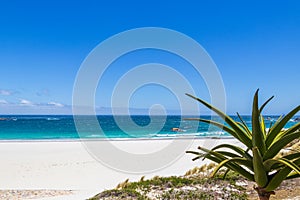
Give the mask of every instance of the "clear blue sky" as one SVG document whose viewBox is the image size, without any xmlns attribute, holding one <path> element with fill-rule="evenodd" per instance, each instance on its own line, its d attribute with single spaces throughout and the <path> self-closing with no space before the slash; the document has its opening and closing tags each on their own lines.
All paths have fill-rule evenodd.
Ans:
<svg viewBox="0 0 300 200">
<path fill-rule="evenodd" d="M 258 87 L 263 100 L 274 94 L 275 98 L 265 112 L 272 114 L 280 114 L 285 113 L 300 103 L 299 81 L 300 67 L 300 2 L 296 0 L 278 1 L 158 1 L 46 1 L 13 1 L 0 1 L 0 114 L 53 113 L 69 113 L 72 102 L 72 91 L 76 74 L 82 62 L 91 50 L 102 41 L 115 34 L 129 29 L 143 27 L 162 27 L 172 29 L 183 33 L 193 38 L 205 48 L 217 65 L 223 79 L 227 97 L 227 112 L 232 113 L 239 112 L 245 114 L 250 113 L 252 95 Z M 160 103 L 171 109 L 176 109 L 176 103 L 168 101 L 160 96 L 144 96 L 142 87 L 139 93 L 135 94 L 130 106 L 138 108 L 147 108 L 154 103 Z M 95 100 L 98 107 L 109 107 L 108 101 Z M 160 89 L 154 89 L 150 86 L 143 89 L 147 92 Z M 163 55 L 162 59 L 168 59 L 168 55 Z M 114 79 L 112 74 L 107 80 Z M 96 96 L 106 96 L 102 93 Z M 203 98 L 209 100 L 205 94 Z M 201 97 L 201 92 L 196 93 Z"/>
</svg>

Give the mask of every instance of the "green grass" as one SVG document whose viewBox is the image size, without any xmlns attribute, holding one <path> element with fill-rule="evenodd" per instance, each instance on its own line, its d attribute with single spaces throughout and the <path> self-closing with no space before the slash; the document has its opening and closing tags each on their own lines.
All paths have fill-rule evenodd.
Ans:
<svg viewBox="0 0 300 200">
<path fill-rule="evenodd" d="M 213 199 L 217 196 L 222 199 L 242 200 L 247 199 L 244 187 L 236 186 L 234 182 L 240 178 L 236 173 L 228 173 L 224 181 L 221 177 L 223 176 L 213 178 L 203 177 L 178 177 L 174 176 L 168 177 L 155 177 L 151 179 L 147 180 L 143 180 L 136 182 L 127 182 L 121 183 L 122 187 L 117 189 L 109 190 L 103 192 L 88 200 L 111 199 L 128 199 L 145 200 L 149 200 L 147 194 L 151 191 L 156 191 L 156 199 L 181 199 Z M 222 189 L 221 193 L 217 193 L 209 188 L 218 184 Z M 239 192 L 227 190 L 228 185 Z M 205 191 L 203 189 L 199 189 L 199 187 L 204 187 Z M 182 188 L 187 187 L 184 189 Z"/>
<path fill-rule="evenodd" d="M 176 187 L 181 187 L 187 185 L 203 184 L 205 180 L 203 179 L 192 179 L 181 177 L 172 176 L 170 177 L 154 177 L 153 179 L 136 182 L 134 182 L 126 184 L 124 188 L 129 189 L 140 189 L 144 188 L 147 189 L 154 186 L 158 186 L 167 188 Z"/>
<path fill-rule="evenodd" d="M 148 198 L 147 197 L 142 195 L 138 192 L 134 190 L 126 189 L 116 190 L 118 189 L 115 189 L 111 190 L 107 190 L 89 199 L 90 200 L 97 200 L 107 198 L 112 199 L 112 198 L 117 200 L 130 199 L 144 200 L 148 200 Z"/>
</svg>

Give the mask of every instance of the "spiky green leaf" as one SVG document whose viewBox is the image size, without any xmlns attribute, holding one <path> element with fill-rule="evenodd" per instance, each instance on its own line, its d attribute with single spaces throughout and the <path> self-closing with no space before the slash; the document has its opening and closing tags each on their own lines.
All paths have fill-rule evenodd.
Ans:
<svg viewBox="0 0 300 200">
<path fill-rule="evenodd" d="M 263 135 L 264 140 L 265 142 L 266 134 L 267 134 L 266 130 L 264 117 L 261 115 L 260 116 L 260 120 L 261 128 Z"/>
<path fill-rule="evenodd" d="M 246 151 L 245 151 L 241 148 L 240 147 L 229 144 L 221 144 L 217 146 L 213 148 L 212 147 L 212 151 L 223 148 L 227 148 L 232 150 L 239 154 L 241 156 L 247 158 L 247 159 L 252 160 L 252 156 Z"/>
<path fill-rule="evenodd" d="M 287 136 L 282 137 L 281 139 L 274 142 L 266 152 L 263 157 L 265 159 L 263 160 L 267 160 L 270 159 L 274 157 L 278 154 L 280 150 L 295 139 L 299 138 L 300 136 L 300 131 L 299 131 L 292 133 L 287 135 Z"/>
<path fill-rule="evenodd" d="M 213 161 L 217 163 L 221 163 L 223 161 L 227 159 L 228 158 L 220 153 L 213 151 L 207 149 L 202 147 L 198 147 L 198 149 L 203 151 L 206 152 L 205 158 L 206 158 Z M 233 163 L 230 163 L 225 166 L 229 168 L 234 171 L 235 171 L 243 176 L 249 180 L 254 181 L 254 176 L 248 171 L 243 168 L 237 164 Z"/>
<path fill-rule="evenodd" d="M 266 173 L 263 162 L 263 159 L 258 148 L 259 147 L 253 147 L 252 151 L 253 153 L 253 164 L 254 174 L 255 182 L 261 187 L 265 187 L 267 185 L 268 181 L 267 173 Z"/>
<path fill-rule="evenodd" d="M 261 155 L 262 155 L 265 153 L 266 149 L 264 138 L 261 128 L 260 121 L 259 122 L 260 113 L 258 107 L 258 91 L 260 90 L 257 90 L 254 96 L 253 102 L 252 115 L 252 141 L 253 147 L 258 147 L 259 150 Z"/>
<path fill-rule="evenodd" d="M 266 105 L 275 97 L 273 96 L 271 97 L 261 106 L 259 110 L 260 113 L 260 115 Z"/>
<path fill-rule="evenodd" d="M 293 116 L 298 113 L 300 109 L 300 105 L 299 105 L 286 115 L 280 120 L 277 121 L 269 131 L 269 133 L 266 139 L 266 144 L 268 148 L 272 143 L 273 143 L 275 138 L 281 131 L 288 122 Z"/>
<path fill-rule="evenodd" d="M 290 174 L 292 170 L 292 168 L 288 167 L 284 167 L 284 168 L 275 173 L 271 178 L 271 179 L 268 184 L 265 188 L 268 191 L 272 191 L 276 189 L 287 177 Z M 295 166 L 300 164 L 300 158 L 294 161 Z"/>
<path fill-rule="evenodd" d="M 186 94 L 188 96 L 196 100 L 208 108 L 213 111 L 217 114 L 235 131 L 238 136 L 243 142 L 246 145 L 250 148 L 252 148 L 251 141 L 251 139 L 247 134 L 232 118 L 221 111 L 214 107 L 208 103 L 198 98 L 193 96 L 194 95 Z"/>
<path fill-rule="evenodd" d="M 278 140 L 283 137 L 298 130 L 300 130 L 300 123 L 298 123 L 289 128 L 285 130 L 280 132 L 275 138 L 274 140 L 276 140 L 274 141 Z"/>
<path fill-rule="evenodd" d="M 300 152 L 296 152 L 285 156 L 282 157 L 289 160 L 292 160 L 300 158 Z"/>
<path fill-rule="evenodd" d="M 253 167 L 252 162 L 244 158 L 237 157 L 239 158 L 232 158 L 224 160 L 220 163 L 219 164 L 214 170 L 211 176 L 215 176 L 216 173 L 223 167 L 231 163 L 232 164 L 238 164 L 242 165 L 246 167 L 252 171 L 253 171 Z"/>
<path fill-rule="evenodd" d="M 300 168 L 290 160 L 289 160 L 285 158 L 278 158 L 276 159 L 269 159 L 265 161 L 264 162 L 264 167 L 268 170 L 266 171 L 271 171 L 269 170 L 273 169 L 273 165 L 277 164 L 281 164 L 281 166 L 285 166 L 290 167 L 290 168 L 298 173 L 300 173 Z"/>
<path fill-rule="evenodd" d="M 240 157 L 242 157 L 234 153 L 226 151 L 214 151 L 217 152 L 227 157 L 228 158 Z"/>
<path fill-rule="evenodd" d="M 200 118 L 187 118 L 183 120 L 198 121 L 203 122 L 209 124 L 211 124 L 217 127 L 222 129 L 226 132 L 232 135 L 232 136 L 236 138 L 243 143 L 245 142 L 243 141 L 248 141 L 248 145 L 250 146 L 251 145 L 251 141 L 246 138 L 241 138 L 240 135 L 239 135 L 232 129 L 227 126 L 224 125 L 224 124 L 211 120 L 204 119 Z"/>
<path fill-rule="evenodd" d="M 300 176 L 300 174 L 299 174 L 295 172 L 291 172 L 286 178 L 286 180 L 297 178 L 299 178 Z"/>
<path fill-rule="evenodd" d="M 247 132 L 250 137 L 251 138 L 252 138 L 252 134 L 250 130 L 247 125 L 238 112 L 237 111 L 237 115 L 243 125 L 242 127 L 243 127 L 246 132 Z"/>
</svg>

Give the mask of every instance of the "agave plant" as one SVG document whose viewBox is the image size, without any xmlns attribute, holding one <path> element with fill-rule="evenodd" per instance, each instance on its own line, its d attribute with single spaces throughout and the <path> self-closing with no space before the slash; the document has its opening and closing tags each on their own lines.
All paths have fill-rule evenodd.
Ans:
<svg viewBox="0 0 300 200">
<path fill-rule="evenodd" d="M 300 122 L 287 129 L 283 129 L 287 123 L 300 109 L 300 105 L 284 116 L 279 118 L 275 123 L 268 128 L 265 125 L 265 121 L 262 115 L 262 110 L 274 96 L 270 97 L 260 108 L 258 105 L 258 89 L 254 95 L 252 113 L 252 129 L 249 128 L 238 113 L 237 114 L 239 121 L 234 121 L 231 117 L 204 101 L 189 94 L 185 94 L 198 101 L 221 117 L 225 121 L 227 125 L 211 120 L 193 118 L 188 120 L 195 120 L 216 126 L 224 130 L 245 145 L 245 149 L 229 144 L 222 144 L 215 147 L 210 150 L 203 147 L 198 147 L 199 151 L 187 151 L 187 153 L 191 153 L 196 155 L 195 160 L 202 158 L 218 163 L 212 174 L 213 177 L 222 167 L 228 168 L 224 176 L 231 170 L 238 173 L 247 179 L 256 183 L 254 188 L 257 192 L 260 199 L 265 200 L 269 199 L 271 194 L 275 194 L 274 190 L 285 180 L 300 177 L 300 152 L 293 152 L 284 156 L 279 156 L 282 149 L 291 142 L 300 137 Z"/>
</svg>

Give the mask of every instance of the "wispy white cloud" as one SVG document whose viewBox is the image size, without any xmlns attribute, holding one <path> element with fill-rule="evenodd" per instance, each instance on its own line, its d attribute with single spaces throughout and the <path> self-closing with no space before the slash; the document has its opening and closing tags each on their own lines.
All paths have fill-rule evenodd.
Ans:
<svg viewBox="0 0 300 200">
<path fill-rule="evenodd" d="M 19 105 L 30 106 L 36 105 L 34 103 L 28 100 L 24 99 L 20 99 Z"/>
<path fill-rule="evenodd" d="M 1 109 L 0 110 L 0 114 L 72 114 L 72 107 L 69 105 L 64 104 L 53 101 L 46 103 L 39 103 L 31 101 L 27 99 L 20 98 L 17 102 L 12 102 L 4 100 L 5 99 L 0 99 L 0 105 Z"/>
<path fill-rule="evenodd" d="M 56 102 L 49 102 L 47 105 L 59 107 L 64 107 L 64 105 L 60 103 Z"/>
<path fill-rule="evenodd" d="M 8 90 L 0 89 L 0 95 L 5 96 L 10 96 L 14 94 L 15 92 L 11 90 Z"/>
<path fill-rule="evenodd" d="M 6 100 L 0 99 L 0 104 L 8 104 L 8 102 Z"/>
</svg>

